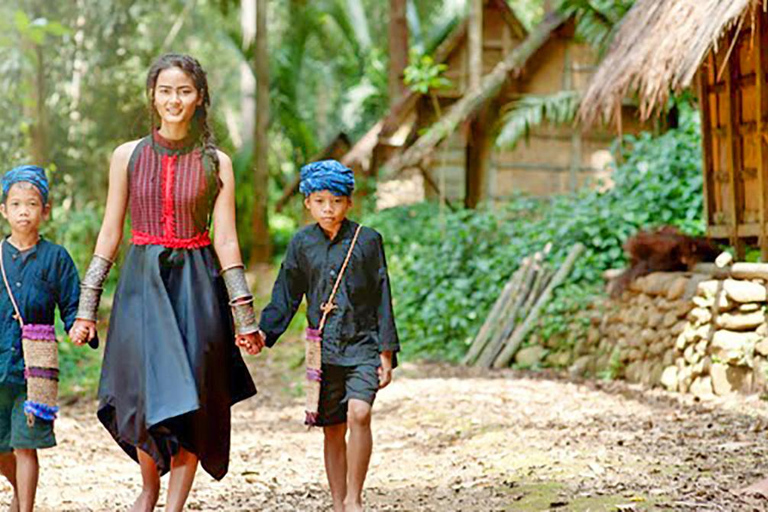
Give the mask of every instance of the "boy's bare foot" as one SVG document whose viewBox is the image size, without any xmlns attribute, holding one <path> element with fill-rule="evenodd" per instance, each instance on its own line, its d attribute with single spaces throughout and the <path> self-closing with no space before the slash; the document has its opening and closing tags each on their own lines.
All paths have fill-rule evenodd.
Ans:
<svg viewBox="0 0 768 512">
<path fill-rule="evenodd" d="M 345 499 L 344 506 L 344 512 L 363 512 L 364 510 L 362 502 L 358 501 L 346 501 Z"/>
<path fill-rule="evenodd" d="M 742 488 L 736 491 L 738 494 L 757 495 L 765 499 L 768 499 L 768 478 L 764 478 L 752 484 L 747 487 Z"/>
<path fill-rule="evenodd" d="M 159 498 L 159 493 L 151 491 L 152 490 L 143 489 L 133 506 L 131 507 L 130 512 L 153 512 Z"/>
</svg>

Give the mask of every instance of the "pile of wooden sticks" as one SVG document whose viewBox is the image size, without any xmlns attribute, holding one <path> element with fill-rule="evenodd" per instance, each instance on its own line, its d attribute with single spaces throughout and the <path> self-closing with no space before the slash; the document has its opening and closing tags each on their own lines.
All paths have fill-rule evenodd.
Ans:
<svg viewBox="0 0 768 512">
<path fill-rule="evenodd" d="M 563 264 L 556 271 L 546 264 L 546 260 L 552 245 L 548 244 L 544 249 L 525 259 L 506 284 L 477 335 L 471 344 L 468 352 L 462 362 L 467 365 L 475 365 L 487 368 L 501 368 L 509 365 L 524 340 L 536 324 L 553 291 L 565 281 L 584 248 L 581 244 L 574 245 Z"/>
</svg>

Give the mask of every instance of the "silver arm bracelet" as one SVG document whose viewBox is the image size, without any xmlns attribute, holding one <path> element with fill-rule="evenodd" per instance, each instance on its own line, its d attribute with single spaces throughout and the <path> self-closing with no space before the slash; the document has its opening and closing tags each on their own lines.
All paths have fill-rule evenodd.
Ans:
<svg viewBox="0 0 768 512">
<path fill-rule="evenodd" d="M 85 320 L 96 321 L 98 308 L 103 288 L 104 282 L 114 262 L 110 260 L 95 253 L 81 283 L 81 291 L 77 314 L 76 318 Z"/>
<path fill-rule="evenodd" d="M 238 335 L 243 335 L 255 333 L 258 329 L 255 312 L 253 305 L 253 297 L 245 299 L 242 299 L 238 302 L 234 303 L 230 302 L 235 326 L 235 333 Z"/>
<path fill-rule="evenodd" d="M 242 335 L 254 333 L 258 330 L 255 313 L 253 306 L 253 297 L 247 283 L 244 270 L 244 265 L 238 264 L 223 269 L 221 273 L 225 283 L 230 301 L 229 302 L 232 311 L 235 327 L 235 334 Z"/>
</svg>

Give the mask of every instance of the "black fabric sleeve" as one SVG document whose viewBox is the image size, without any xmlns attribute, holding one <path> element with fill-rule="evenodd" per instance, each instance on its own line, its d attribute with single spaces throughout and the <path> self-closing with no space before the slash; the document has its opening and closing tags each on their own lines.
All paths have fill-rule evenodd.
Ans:
<svg viewBox="0 0 768 512">
<path fill-rule="evenodd" d="M 76 319 L 80 290 L 80 283 L 77 269 L 71 257 L 66 250 L 62 248 L 58 256 L 57 273 L 57 303 L 63 323 L 67 332 L 71 329 Z"/>
<path fill-rule="evenodd" d="M 299 243 L 295 236 L 289 244 L 277 278 L 274 284 L 270 302 L 262 311 L 260 321 L 260 329 L 266 334 L 266 346 L 272 347 L 289 326 L 298 309 L 307 290 L 307 281 L 299 263 Z"/>
<path fill-rule="evenodd" d="M 396 327 L 392 302 L 391 287 L 387 269 L 386 259 L 384 250 L 383 241 L 380 235 L 376 237 L 378 265 L 379 302 L 377 315 L 379 340 L 379 352 L 388 351 L 393 351 L 393 368 L 397 363 L 396 353 L 400 351 L 400 345 Z"/>
</svg>

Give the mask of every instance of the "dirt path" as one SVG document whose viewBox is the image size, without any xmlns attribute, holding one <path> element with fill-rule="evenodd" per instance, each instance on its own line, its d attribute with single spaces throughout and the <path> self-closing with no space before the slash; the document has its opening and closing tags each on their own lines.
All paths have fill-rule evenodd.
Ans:
<svg viewBox="0 0 768 512">
<path fill-rule="evenodd" d="M 375 450 L 365 496 L 371 510 L 386 511 L 691 510 L 763 510 L 763 503 L 741 501 L 726 490 L 768 472 L 768 445 L 765 441 L 768 409 L 759 399 L 700 404 L 659 392 L 648 392 L 620 383 L 570 382 L 556 376 L 507 371 L 490 373 L 433 365 L 404 365 L 392 386 L 380 394 L 374 410 Z M 295 344 L 287 343 L 255 362 L 252 369 L 262 391 L 258 397 L 234 408 L 231 471 L 221 483 L 200 472 L 189 502 L 188 510 L 298 511 L 327 510 L 329 505 L 321 457 L 321 432 L 308 432 L 298 423 L 302 415 Z M 95 420 L 90 400 L 66 408 L 57 424 L 58 448 L 43 452 L 39 510 L 105 511 L 124 510 L 139 491 L 138 467 L 125 457 Z M 0 504 L 7 504 L 9 486 L 0 486 Z"/>
</svg>

